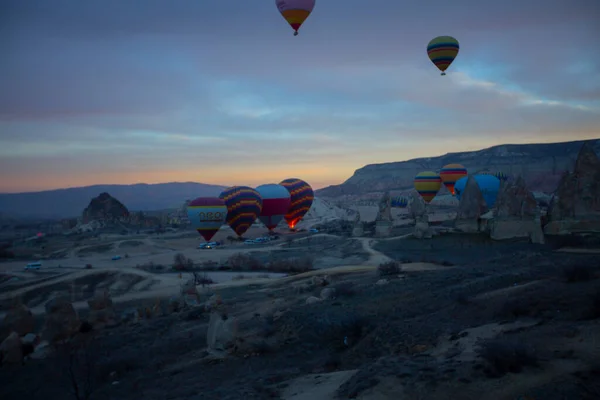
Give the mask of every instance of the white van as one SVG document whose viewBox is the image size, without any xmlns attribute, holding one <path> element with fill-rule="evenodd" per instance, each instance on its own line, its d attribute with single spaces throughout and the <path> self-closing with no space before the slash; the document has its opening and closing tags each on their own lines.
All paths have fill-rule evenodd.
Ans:
<svg viewBox="0 0 600 400">
<path fill-rule="evenodd" d="M 38 270 L 41 268 L 42 264 L 41 262 L 33 262 L 35 263 L 30 263 L 25 266 L 25 270 Z"/>
</svg>

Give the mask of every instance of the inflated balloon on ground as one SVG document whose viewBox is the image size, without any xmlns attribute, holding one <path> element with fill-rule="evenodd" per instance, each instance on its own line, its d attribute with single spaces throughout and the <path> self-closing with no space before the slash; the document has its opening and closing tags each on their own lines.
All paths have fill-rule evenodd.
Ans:
<svg viewBox="0 0 600 400">
<path fill-rule="evenodd" d="M 490 208 L 494 207 L 500 186 L 500 180 L 494 176 L 489 174 L 479 174 L 474 176 L 476 182 L 479 188 L 488 207 Z M 463 177 L 456 182 L 455 187 L 456 197 L 460 200 L 462 192 L 463 192 L 467 182 L 467 177 Z"/>
<path fill-rule="evenodd" d="M 291 196 L 287 189 L 283 186 L 278 184 L 265 184 L 257 187 L 256 190 L 260 195 L 262 199 L 262 210 L 259 216 L 259 218 L 264 225 L 270 230 L 274 229 L 283 219 L 290 207 L 291 203 Z"/>
<path fill-rule="evenodd" d="M 244 186 L 233 186 L 223 191 L 219 197 L 224 200 L 227 207 L 227 223 L 238 236 L 242 236 L 252 225 L 260 214 L 262 209 L 262 199 L 259 193 L 254 189 Z"/>
<path fill-rule="evenodd" d="M 291 197 L 291 204 L 287 213 L 284 217 L 290 229 L 293 229 L 309 210 L 312 205 L 314 198 L 314 193 L 312 187 L 303 180 L 295 178 L 288 178 L 279 183 L 287 189 Z"/>
<path fill-rule="evenodd" d="M 227 215 L 227 207 L 224 201 L 217 197 L 201 197 L 191 201 L 187 207 L 187 214 L 191 224 L 203 237 L 208 242 L 218 231 L 225 222 Z"/>
<path fill-rule="evenodd" d="M 443 167 L 440 172 L 440 177 L 444 185 L 449 191 L 453 195 L 455 194 L 454 190 L 454 186 L 457 180 L 467 175 L 467 170 L 463 165 L 459 164 L 448 164 Z"/>
<path fill-rule="evenodd" d="M 417 191 L 421 196 L 426 203 L 430 203 L 437 194 L 441 187 L 442 183 L 440 176 L 436 173 L 432 171 L 425 171 L 416 175 L 414 179 L 414 186 Z"/>
</svg>

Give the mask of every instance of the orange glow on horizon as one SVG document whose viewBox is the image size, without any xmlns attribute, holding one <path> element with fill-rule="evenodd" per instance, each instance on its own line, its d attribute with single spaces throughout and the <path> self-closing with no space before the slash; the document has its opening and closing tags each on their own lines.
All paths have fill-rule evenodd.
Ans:
<svg viewBox="0 0 600 400">
<path fill-rule="evenodd" d="M 229 165 L 209 167 L 180 167 L 176 169 L 159 169 L 155 166 L 148 168 L 138 167 L 132 170 L 124 167 L 122 171 L 82 171 L 78 173 L 76 169 L 68 174 L 58 174 L 52 171 L 51 167 L 33 173 L 16 169 L 9 174 L 5 174 L 0 182 L 0 192 L 16 192 L 39 191 L 104 184 L 119 184 L 126 185 L 140 183 L 153 184 L 171 182 L 195 182 L 225 186 L 244 185 L 254 187 L 267 183 L 277 183 L 284 179 L 293 177 L 305 180 L 315 189 L 341 184 L 353 175 L 354 171 L 366 165 L 407 160 L 422 157 L 436 157 L 447 153 L 478 150 L 505 143 L 513 144 L 528 143 L 548 143 L 578 140 L 595 139 L 600 137 L 600 131 L 593 133 L 585 133 L 558 136 L 554 134 L 547 136 L 545 140 L 529 135 L 523 134 L 521 140 L 512 140 L 508 137 L 499 143 L 499 136 L 491 137 L 483 136 L 467 140 L 458 140 L 454 137 L 442 138 L 435 140 L 421 140 L 417 138 L 399 138 L 397 142 L 391 141 L 388 146 L 371 150 L 367 149 L 349 149 L 344 157 L 322 157 L 305 163 L 297 162 L 286 165 L 261 164 L 259 156 L 255 163 L 239 166 Z"/>
</svg>

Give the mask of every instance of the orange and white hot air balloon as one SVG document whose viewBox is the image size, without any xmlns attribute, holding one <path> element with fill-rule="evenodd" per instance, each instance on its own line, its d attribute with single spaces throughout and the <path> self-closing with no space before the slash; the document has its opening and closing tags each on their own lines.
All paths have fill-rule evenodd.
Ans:
<svg viewBox="0 0 600 400">
<path fill-rule="evenodd" d="M 294 30 L 294 36 L 298 36 L 298 30 L 311 13 L 315 5 L 315 0 L 276 0 L 276 5 L 280 13 Z"/>
</svg>

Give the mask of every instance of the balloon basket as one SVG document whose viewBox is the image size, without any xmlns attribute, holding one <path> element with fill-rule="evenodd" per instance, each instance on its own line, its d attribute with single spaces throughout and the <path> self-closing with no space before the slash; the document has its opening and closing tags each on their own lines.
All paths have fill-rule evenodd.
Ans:
<svg viewBox="0 0 600 400">
<path fill-rule="evenodd" d="M 446 74 L 447 73 L 443 72 L 442 71 L 441 76 L 445 76 Z"/>
<path fill-rule="evenodd" d="M 298 36 L 298 32 L 296 30 L 293 35 L 296 36 Z"/>
</svg>

